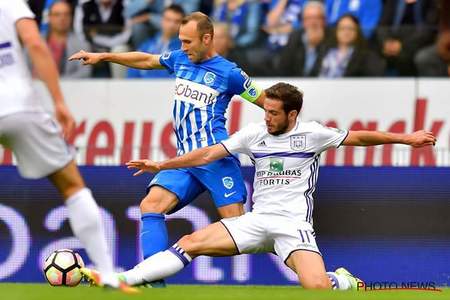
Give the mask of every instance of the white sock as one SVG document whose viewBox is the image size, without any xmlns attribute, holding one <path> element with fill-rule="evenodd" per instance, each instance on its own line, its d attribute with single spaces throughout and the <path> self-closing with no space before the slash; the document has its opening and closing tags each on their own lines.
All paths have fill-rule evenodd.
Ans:
<svg viewBox="0 0 450 300">
<path fill-rule="evenodd" d="M 165 251 L 157 253 L 149 257 L 137 265 L 131 270 L 121 273 L 121 277 L 124 278 L 128 285 L 139 285 L 168 277 L 180 271 L 192 261 L 192 258 L 182 249 L 176 244 L 172 246 L 172 247 Z"/>
<path fill-rule="evenodd" d="M 340 275 L 334 272 L 327 272 L 327 274 L 329 277 L 332 284 L 332 289 L 347 290 L 351 289 L 351 285 L 347 277 L 342 275 Z"/>
<path fill-rule="evenodd" d="M 92 195 L 91 191 L 87 188 L 83 188 L 67 199 L 66 206 L 68 210 L 69 222 L 75 235 L 82 243 L 89 257 L 99 271 L 102 275 L 102 282 L 114 286 L 118 286 L 118 280 L 114 273 L 114 268 L 111 255 L 108 249 L 105 233 L 99 208 Z"/>
</svg>

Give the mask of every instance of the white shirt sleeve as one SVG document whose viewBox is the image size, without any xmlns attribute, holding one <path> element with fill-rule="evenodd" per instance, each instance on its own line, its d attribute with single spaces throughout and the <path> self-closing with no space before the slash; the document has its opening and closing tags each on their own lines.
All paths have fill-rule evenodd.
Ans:
<svg viewBox="0 0 450 300">
<path fill-rule="evenodd" d="M 241 153 L 251 156 L 250 146 L 250 142 L 254 136 L 258 133 L 255 124 L 249 124 L 229 137 L 229 138 L 221 142 L 222 144 L 230 154 Z"/>
<path fill-rule="evenodd" d="M 328 127 L 324 126 L 319 123 L 315 122 L 315 126 L 314 131 L 313 140 L 315 151 L 322 152 L 332 147 L 336 148 L 340 146 L 348 135 L 348 131 L 336 128 Z"/>
<path fill-rule="evenodd" d="M 24 0 L 16 0 L 14 1 L 4 1 L 3 5 L 5 6 L 6 13 L 9 17 L 11 21 L 15 23 L 19 20 L 23 18 L 30 18 L 34 20 L 35 16 L 27 5 Z"/>
</svg>

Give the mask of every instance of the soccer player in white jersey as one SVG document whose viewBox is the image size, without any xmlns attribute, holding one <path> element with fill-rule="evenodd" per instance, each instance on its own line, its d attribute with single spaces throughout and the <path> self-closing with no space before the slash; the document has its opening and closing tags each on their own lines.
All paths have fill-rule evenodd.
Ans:
<svg viewBox="0 0 450 300">
<path fill-rule="evenodd" d="M 326 272 L 322 256 L 316 243 L 312 217 L 313 205 L 312 195 L 317 181 L 320 155 L 325 150 L 342 145 L 351 146 L 366 146 L 393 143 L 397 143 L 420 147 L 435 144 L 436 139 L 431 132 L 419 131 L 409 134 L 400 134 L 372 131 L 349 131 L 326 127 L 316 122 L 302 122 L 297 118 L 303 103 L 303 95 L 297 88 L 286 83 L 279 83 L 265 90 L 266 98 L 264 103 L 265 123 L 253 124 L 247 126 L 219 144 L 199 149 L 173 159 L 157 163 L 149 160 L 136 160 L 128 163 L 129 168 L 139 169 L 134 175 L 139 175 L 145 172 L 157 172 L 167 169 L 201 165 L 237 153 L 244 153 L 252 159 L 255 165 L 254 193 L 253 198 L 254 205 L 252 211 L 236 218 L 226 218 L 205 228 L 183 237 L 169 249 L 151 256 L 129 271 L 120 274 L 119 278 L 130 285 L 137 285 L 172 275 L 181 270 L 194 258 L 201 255 L 218 256 L 228 256 L 246 253 L 275 252 L 289 267 L 297 273 L 301 284 L 304 288 L 339 289 L 356 289 L 359 280 L 342 267 L 334 272 Z M 87 268 L 81 271 L 89 278 L 93 278 L 96 272 Z"/>
<path fill-rule="evenodd" d="M 93 263 L 105 274 L 103 281 L 104 285 L 130 292 L 134 290 L 121 283 L 114 274 L 114 267 L 112 258 L 108 248 L 99 209 L 90 191 L 85 185 L 74 160 L 74 153 L 65 142 L 63 135 L 67 137 L 74 127 L 74 120 L 65 103 L 59 84 L 58 72 L 47 46 L 40 36 L 33 14 L 23 0 L 0 0 L 0 144 L 12 150 L 18 162 L 18 170 L 23 177 L 32 179 L 47 177 L 56 187 L 64 199 L 71 227 L 76 237 L 81 241 Z M 25 47 L 39 76 L 44 82 L 53 100 L 57 122 L 42 107 L 33 90 L 31 77 L 27 67 L 22 45 Z"/>
</svg>

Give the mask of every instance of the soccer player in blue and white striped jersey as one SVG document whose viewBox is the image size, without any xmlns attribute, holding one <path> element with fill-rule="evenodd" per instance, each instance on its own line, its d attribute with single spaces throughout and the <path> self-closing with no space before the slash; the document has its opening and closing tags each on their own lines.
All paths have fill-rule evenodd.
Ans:
<svg viewBox="0 0 450 300">
<path fill-rule="evenodd" d="M 264 100 L 264 92 L 235 64 L 218 55 L 214 49 L 213 40 L 214 32 L 211 20 L 204 14 L 196 12 L 183 19 L 179 34 L 182 45 L 182 49 L 158 55 L 137 52 L 119 53 L 90 53 L 81 51 L 73 55 L 70 60 L 80 59 L 85 64 L 95 64 L 101 61 L 112 62 L 139 69 L 152 69 L 165 68 L 176 75 L 173 115 L 174 130 L 177 140 L 178 156 L 196 149 L 217 144 L 229 137 L 225 125 L 225 113 L 233 95 L 238 95 L 262 108 Z M 167 231 L 163 214 L 169 214 L 177 211 L 190 203 L 203 191 L 208 190 L 217 207 L 221 217 L 234 217 L 244 214 L 243 204 L 246 199 L 246 190 L 240 171 L 239 163 L 233 155 L 204 166 L 163 171 L 157 174 L 149 185 L 148 193 L 141 203 L 142 222 L 141 241 L 144 259 L 168 247 Z"/>
</svg>

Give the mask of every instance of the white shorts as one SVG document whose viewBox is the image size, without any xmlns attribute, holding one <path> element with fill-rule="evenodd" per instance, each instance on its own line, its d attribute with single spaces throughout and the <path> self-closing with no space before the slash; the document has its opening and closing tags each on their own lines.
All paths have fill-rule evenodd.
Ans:
<svg viewBox="0 0 450 300">
<path fill-rule="evenodd" d="M 60 126 L 48 113 L 40 112 L 21 112 L 8 115 L 0 118 L 0 144 L 12 150 L 17 160 L 18 170 L 23 177 L 33 179 L 42 178 L 52 174 L 66 166 L 70 161 L 74 159 L 74 152 L 63 139 Z"/>
<path fill-rule="evenodd" d="M 297 250 L 302 250 L 315 252 L 321 255 L 316 243 L 314 231 L 310 223 L 304 222 L 299 222 L 284 216 L 249 212 L 239 217 L 223 219 L 220 222 L 225 226 L 235 243 L 239 253 L 260 253 L 275 252 L 285 263 L 291 253 Z"/>
</svg>

